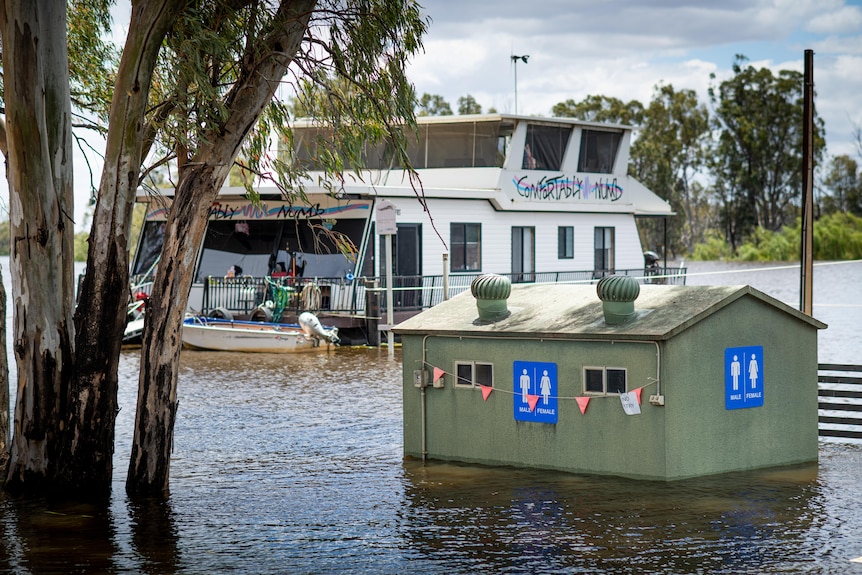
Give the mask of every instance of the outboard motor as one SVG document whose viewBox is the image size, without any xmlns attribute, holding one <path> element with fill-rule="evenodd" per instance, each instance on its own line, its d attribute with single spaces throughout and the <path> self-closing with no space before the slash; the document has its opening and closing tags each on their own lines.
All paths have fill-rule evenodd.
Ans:
<svg viewBox="0 0 862 575">
<path fill-rule="evenodd" d="M 313 314 L 309 312 L 303 312 L 298 316 L 298 321 L 304 332 L 310 337 L 327 340 L 335 345 L 340 341 L 337 334 L 337 328 L 326 329 L 322 325 L 317 317 Z"/>
<path fill-rule="evenodd" d="M 648 268 L 655 268 L 659 267 L 658 263 L 660 259 L 660 255 L 653 251 L 644 251 L 645 266 Z"/>
<path fill-rule="evenodd" d="M 644 275 L 646 278 L 645 283 L 663 284 L 665 281 L 663 277 L 657 278 L 651 277 L 659 275 L 663 272 L 659 261 L 661 258 L 658 253 L 651 251 L 645 251 L 643 255 L 644 255 L 645 264 Z"/>
</svg>

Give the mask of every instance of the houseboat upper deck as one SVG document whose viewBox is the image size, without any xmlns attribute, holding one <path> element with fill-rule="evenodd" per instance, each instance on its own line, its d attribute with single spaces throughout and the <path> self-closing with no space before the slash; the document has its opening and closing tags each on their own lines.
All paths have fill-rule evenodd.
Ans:
<svg viewBox="0 0 862 575">
<path fill-rule="evenodd" d="M 406 170 L 395 164 L 385 144 L 366 148 L 364 169 L 357 174 L 345 174 L 344 183 L 327 182 L 315 165 L 316 145 L 332 131 L 311 121 L 297 121 L 293 127 L 294 159 L 309 169 L 304 201 L 284 198 L 275 187 L 259 187 L 260 202 L 250 202 L 243 188 L 224 188 L 210 211 L 210 222 L 198 259 L 189 307 L 205 313 L 216 307 L 247 315 L 267 298 L 266 279 L 289 283 L 297 296 L 291 305 L 352 316 L 374 316 L 379 310 L 366 310 L 366 290 L 373 285 L 382 288 L 386 271 L 384 240 L 375 230 L 382 205 L 396 212 L 391 268 L 398 295 L 393 306 L 414 312 L 442 300 L 440 279 L 447 275 L 452 291 L 465 290 L 476 275 L 489 272 L 507 275 L 517 282 L 594 280 L 613 272 L 644 275 L 645 263 L 635 218 L 672 216 L 671 206 L 627 174 L 632 127 L 559 118 L 492 114 L 419 118 L 417 134 L 407 152 L 421 184 L 415 187 Z M 149 208 L 131 273 L 142 279 L 157 261 L 172 191 L 155 201 L 151 191 L 138 196 Z"/>
</svg>

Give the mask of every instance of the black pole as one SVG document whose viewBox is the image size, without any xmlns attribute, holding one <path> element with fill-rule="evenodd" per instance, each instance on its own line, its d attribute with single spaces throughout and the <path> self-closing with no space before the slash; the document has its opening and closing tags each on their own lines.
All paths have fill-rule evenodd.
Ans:
<svg viewBox="0 0 862 575">
<path fill-rule="evenodd" d="M 668 233 L 667 224 L 668 216 L 663 216 L 663 241 L 664 245 L 663 254 L 663 275 L 667 275 L 668 273 L 667 269 L 668 265 L 667 253 L 668 251 Z"/>
<path fill-rule="evenodd" d="M 804 53 L 804 83 L 802 155 L 803 159 L 801 236 L 801 247 L 800 262 L 801 270 L 800 293 L 800 310 L 810 316 L 813 312 L 813 299 L 812 295 L 813 279 L 813 131 L 813 100 L 814 92 L 813 69 L 813 50 L 807 49 Z"/>
</svg>

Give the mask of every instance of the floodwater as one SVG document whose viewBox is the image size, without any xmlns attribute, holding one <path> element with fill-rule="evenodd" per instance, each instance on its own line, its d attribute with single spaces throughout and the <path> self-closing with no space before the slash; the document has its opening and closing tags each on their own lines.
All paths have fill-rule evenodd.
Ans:
<svg viewBox="0 0 862 575">
<path fill-rule="evenodd" d="M 0 492 L 0 573 L 238 573 L 358 573 L 413 574 L 537 573 L 726 574 L 751 573 L 862 574 L 862 528 L 862 445 L 821 442 L 820 463 L 667 483 L 584 476 L 563 473 L 403 460 L 401 438 L 400 349 L 390 359 L 386 349 L 346 348 L 330 353 L 288 356 L 183 351 L 170 494 L 167 501 L 130 501 L 123 492 L 130 448 L 139 359 L 136 351 L 123 352 L 121 367 L 114 493 L 106 506 L 12 499 Z M 813 314 L 830 326 L 820 337 L 820 362 L 860 363 L 862 263 L 816 267 Z M 753 265 L 693 264 L 689 283 L 748 283 L 797 308 L 799 272 Z"/>
</svg>

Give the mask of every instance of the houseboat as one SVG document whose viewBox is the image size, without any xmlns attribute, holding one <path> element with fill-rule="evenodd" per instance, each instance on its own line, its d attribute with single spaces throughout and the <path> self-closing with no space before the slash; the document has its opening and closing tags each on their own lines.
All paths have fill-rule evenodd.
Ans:
<svg viewBox="0 0 862 575">
<path fill-rule="evenodd" d="M 624 125 L 592 123 L 565 118 L 489 114 L 418 118 L 418 136 L 408 152 L 422 186 L 417 190 L 404 169 L 392 165 L 391 156 L 370 148 L 361 177 L 349 177 L 336 185 L 327 185 L 322 172 L 314 171 L 315 144 L 328 130 L 311 122 L 296 121 L 293 133 L 296 161 L 305 162 L 309 170 L 304 201 L 285 199 L 276 188 L 259 188 L 260 202 L 249 202 L 243 188 L 224 187 L 211 209 L 209 226 L 199 255 L 189 302 L 191 312 L 248 317 L 270 304 L 269 288 L 274 281 L 293 291 L 284 315 L 310 309 L 338 328 L 343 340 L 379 342 L 379 320 L 385 313 L 387 241 L 391 238 L 391 279 L 395 320 L 403 319 L 467 288 L 482 272 L 506 275 L 513 283 L 591 282 L 611 273 L 650 277 L 645 281 L 680 282 L 683 269 L 667 269 L 652 261 L 646 266 L 636 219 L 672 216 L 671 206 L 627 174 L 632 128 Z M 169 203 L 153 196 L 151 190 L 138 196 L 148 209 L 131 271 L 145 293 L 147 276 L 157 263 Z"/>
</svg>

